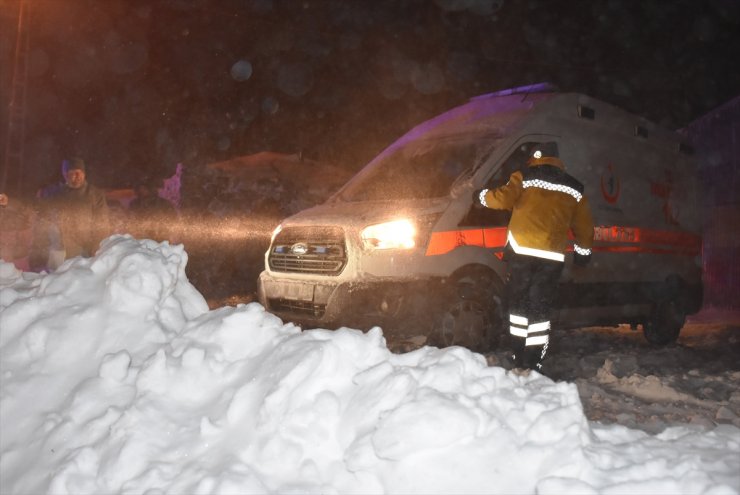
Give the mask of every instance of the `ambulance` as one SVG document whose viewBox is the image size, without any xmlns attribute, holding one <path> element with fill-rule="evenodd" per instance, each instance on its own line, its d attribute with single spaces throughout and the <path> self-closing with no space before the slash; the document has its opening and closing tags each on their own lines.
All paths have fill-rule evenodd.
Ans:
<svg viewBox="0 0 740 495">
<path fill-rule="evenodd" d="M 523 168 L 534 143 L 555 141 L 567 171 L 584 184 L 595 224 L 593 256 L 588 267 L 575 266 L 568 252 L 553 317 L 553 329 L 627 324 L 641 329 L 651 344 L 664 345 L 676 341 L 687 316 L 700 310 L 702 300 L 701 253 L 701 216 L 695 158 L 681 136 L 607 103 L 582 94 L 559 92 L 546 83 L 481 95 L 411 129 L 365 166 L 326 202 L 285 219 L 274 232 L 258 284 L 258 300 L 269 311 L 288 321 L 315 328 L 382 326 L 385 333 L 401 337 L 421 334 L 428 344 L 440 346 L 459 345 L 483 352 L 496 347 L 508 332 L 505 294 L 506 264 L 503 255 L 510 212 L 480 208 L 474 199 L 474 191 L 504 185 L 513 172 Z"/>
</svg>

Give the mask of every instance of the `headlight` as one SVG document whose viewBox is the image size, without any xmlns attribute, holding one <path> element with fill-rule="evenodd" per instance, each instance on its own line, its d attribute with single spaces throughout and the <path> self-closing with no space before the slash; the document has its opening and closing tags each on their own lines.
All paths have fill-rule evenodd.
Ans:
<svg viewBox="0 0 740 495">
<path fill-rule="evenodd" d="M 369 226 L 363 229 L 361 233 L 362 241 L 366 248 L 373 249 L 409 249 L 415 247 L 416 228 L 410 221 L 403 219 Z"/>
</svg>

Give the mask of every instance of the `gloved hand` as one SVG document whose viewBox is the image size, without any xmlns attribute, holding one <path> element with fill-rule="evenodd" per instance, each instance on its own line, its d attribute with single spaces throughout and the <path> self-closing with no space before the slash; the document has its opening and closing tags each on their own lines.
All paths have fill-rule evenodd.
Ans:
<svg viewBox="0 0 740 495">
<path fill-rule="evenodd" d="M 589 263 L 591 258 L 591 254 L 584 255 L 574 251 L 574 265 L 578 266 L 579 267 L 584 267 Z"/>
<path fill-rule="evenodd" d="M 489 189 L 479 189 L 473 191 L 472 200 L 473 198 L 473 207 L 484 208 L 487 206 L 482 199 L 482 198 Z"/>
</svg>

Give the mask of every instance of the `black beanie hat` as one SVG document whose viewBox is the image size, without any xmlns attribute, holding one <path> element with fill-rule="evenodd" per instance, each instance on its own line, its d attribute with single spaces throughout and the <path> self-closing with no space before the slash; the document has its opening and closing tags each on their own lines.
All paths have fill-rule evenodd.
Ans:
<svg viewBox="0 0 740 495">
<path fill-rule="evenodd" d="M 74 169 L 78 169 L 83 171 L 87 170 L 84 161 L 80 158 L 72 158 L 70 159 L 65 159 L 62 164 L 62 173 L 66 173 L 70 170 Z"/>
<path fill-rule="evenodd" d="M 532 147 L 531 158 L 537 159 L 547 157 L 559 157 L 558 147 L 556 142 L 547 142 L 543 143 L 540 143 Z"/>
</svg>

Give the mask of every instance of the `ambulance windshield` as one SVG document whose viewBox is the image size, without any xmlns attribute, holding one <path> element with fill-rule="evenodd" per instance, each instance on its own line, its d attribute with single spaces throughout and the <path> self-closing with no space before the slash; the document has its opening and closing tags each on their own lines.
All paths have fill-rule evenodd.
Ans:
<svg viewBox="0 0 740 495">
<path fill-rule="evenodd" d="M 452 184 L 463 175 L 469 174 L 487 158 L 495 147 L 496 140 L 490 136 L 483 138 L 479 135 L 474 137 L 468 136 L 461 136 L 409 141 L 400 146 L 392 146 L 380 155 L 355 177 L 351 179 L 339 194 L 338 199 L 345 201 L 373 201 L 434 198 L 448 195 Z"/>
</svg>

